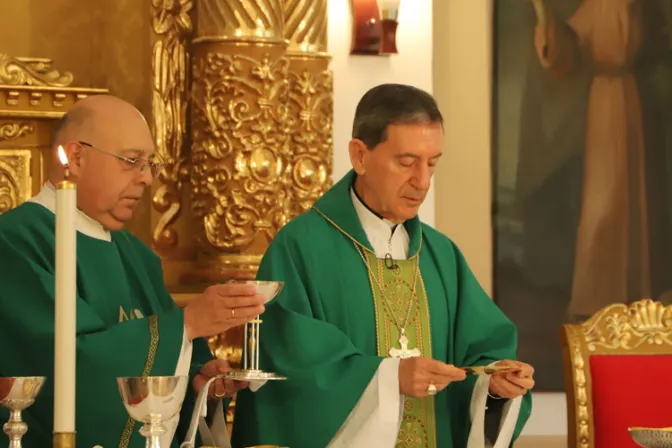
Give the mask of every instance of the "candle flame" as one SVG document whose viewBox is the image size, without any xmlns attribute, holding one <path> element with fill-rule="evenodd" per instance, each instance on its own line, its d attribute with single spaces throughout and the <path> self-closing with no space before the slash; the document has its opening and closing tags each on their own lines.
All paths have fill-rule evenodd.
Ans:
<svg viewBox="0 0 672 448">
<path fill-rule="evenodd" d="M 67 156 L 64 149 L 62 145 L 58 145 L 58 156 L 62 165 L 65 167 L 68 167 L 68 161 Z"/>
</svg>

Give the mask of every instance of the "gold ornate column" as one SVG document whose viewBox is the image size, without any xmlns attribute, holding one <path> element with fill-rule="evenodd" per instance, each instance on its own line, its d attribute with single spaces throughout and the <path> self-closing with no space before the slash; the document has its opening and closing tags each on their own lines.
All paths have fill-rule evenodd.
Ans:
<svg viewBox="0 0 672 448">
<path fill-rule="evenodd" d="M 287 222 L 289 215 L 287 184 L 284 174 L 291 159 L 287 136 L 287 116 L 289 63 L 286 57 L 282 0 L 198 0 L 195 37 L 192 43 L 193 72 L 191 117 L 192 135 L 192 204 L 198 253 L 196 269 L 181 277 L 185 283 L 209 283 L 231 279 L 254 279 L 260 259 L 277 230 Z"/>
<path fill-rule="evenodd" d="M 290 124 L 290 144 L 292 155 L 291 163 L 287 173 L 290 182 L 291 210 L 292 217 L 308 210 L 313 204 L 332 184 L 333 158 L 333 90 L 332 73 L 329 69 L 330 58 L 327 53 L 327 0 L 284 0 L 285 36 L 289 40 L 288 57 L 290 61 L 290 100 L 289 104 Z"/>
<path fill-rule="evenodd" d="M 185 239 L 188 247 L 190 243 L 185 226 L 187 220 L 182 220 L 180 228 L 176 225 L 186 199 L 183 193 L 183 186 L 189 179 L 189 154 L 187 142 L 187 117 L 189 69 L 189 53 L 187 49 L 192 33 L 192 23 L 190 15 L 192 0 L 169 2 L 158 0 L 152 0 L 151 18 L 152 22 L 152 126 L 156 149 L 165 166 L 158 179 L 157 186 L 153 192 L 152 204 L 159 217 L 152 220 L 152 241 L 154 248 L 162 254 L 175 254 L 181 239 Z"/>
</svg>

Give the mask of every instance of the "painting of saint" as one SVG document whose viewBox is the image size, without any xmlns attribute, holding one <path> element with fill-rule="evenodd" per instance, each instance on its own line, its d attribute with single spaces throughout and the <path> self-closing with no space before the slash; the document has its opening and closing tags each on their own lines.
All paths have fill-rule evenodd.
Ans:
<svg viewBox="0 0 672 448">
<path fill-rule="evenodd" d="M 538 367 L 540 389 L 563 390 L 562 366 L 557 335 L 561 323 L 581 321 L 611 303 L 628 303 L 647 297 L 669 302 L 672 295 L 672 182 L 667 181 L 672 171 L 672 4 L 670 0 L 501 0 L 496 2 L 495 25 L 494 129 L 495 229 L 495 299 L 520 327 L 520 357 Z"/>
</svg>

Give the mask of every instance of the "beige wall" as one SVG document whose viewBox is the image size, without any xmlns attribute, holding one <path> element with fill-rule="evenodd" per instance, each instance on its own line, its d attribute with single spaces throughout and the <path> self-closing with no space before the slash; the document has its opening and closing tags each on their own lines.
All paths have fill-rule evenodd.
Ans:
<svg viewBox="0 0 672 448">
<path fill-rule="evenodd" d="M 450 236 L 462 250 L 476 276 L 489 294 L 492 289 L 492 267 L 490 150 L 491 34 L 491 1 L 457 0 L 435 0 L 433 18 L 434 41 L 433 60 L 434 93 L 444 114 L 446 136 L 445 140 L 444 155 L 435 175 L 435 222 L 438 230 Z"/>
</svg>

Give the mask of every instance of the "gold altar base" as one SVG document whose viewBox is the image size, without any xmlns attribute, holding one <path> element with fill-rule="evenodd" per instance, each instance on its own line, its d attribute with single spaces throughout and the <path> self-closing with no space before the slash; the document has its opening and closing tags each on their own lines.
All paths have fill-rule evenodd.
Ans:
<svg viewBox="0 0 672 448">
<path fill-rule="evenodd" d="M 53 448 L 75 448 L 76 436 L 76 432 L 69 432 L 65 433 L 53 433 Z"/>
</svg>

